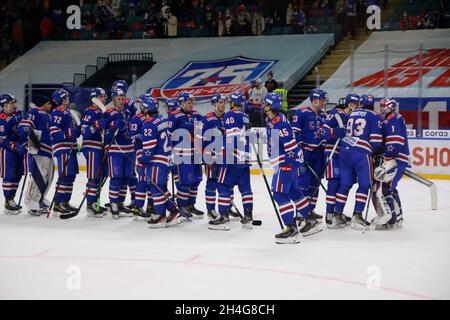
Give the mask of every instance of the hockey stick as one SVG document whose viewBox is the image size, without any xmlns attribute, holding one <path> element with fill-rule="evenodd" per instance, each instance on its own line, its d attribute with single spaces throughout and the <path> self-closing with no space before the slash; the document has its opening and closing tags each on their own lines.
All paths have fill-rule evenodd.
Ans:
<svg viewBox="0 0 450 320">
<path fill-rule="evenodd" d="M 25 186 L 27 179 L 28 173 L 27 173 L 24 178 L 24 179 L 21 190 L 18 203 L 18 206 L 20 206 L 22 199 L 22 198 L 24 191 Z"/>
<path fill-rule="evenodd" d="M 438 204 L 437 194 L 437 190 L 436 186 L 433 182 L 418 175 L 414 173 L 408 169 L 405 169 L 404 174 L 408 177 L 416 181 L 429 187 L 430 187 L 431 195 L 431 209 L 433 210 L 437 210 Z"/>
<path fill-rule="evenodd" d="M 266 187 L 267 190 L 269 194 L 274 210 L 278 219 L 278 221 L 282 230 L 283 230 L 283 223 L 280 216 L 278 209 L 273 198 L 273 196 L 269 185 L 263 168 L 262 165 L 258 152 L 253 142 L 252 145 L 256 155 L 258 164 L 262 173 Z"/>
<path fill-rule="evenodd" d="M 188 220 L 191 220 L 191 218 L 186 215 L 172 199 L 166 195 L 166 194 L 157 184 L 152 181 L 152 179 L 148 179 L 149 182 L 156 188 L 157 188 L 160 193 L 163 194 L 167 201 L 169 201 L 178 211 L 182 217 Z M 149 178 L 148 175 L 147 178 Z"/>
<path fill-rule="evenodd" d="M 305 164 L 310 171 L 314 176 L 319 183 L 319 184 L 326 193 L 327 191 L 327 190 L 323 184 L 321 179 L 310 165 L 309 163 L 305 161 Z M 318 189 L 316 189 L 313 195 L 314 197 L 314 195 L 317 190 Z"/>
<path fill-rule="evenodd" d="M 374 192 L 373 188 L 374 190 L 375 183 L 372 181 L 370 186 L 368 198 L 366 202 L 366 209 L 365 216 L 364 220 L 367 221 L 369 209 L 370 208 L 370 204 L 372 196 L 373 191 Z M 362 231 L 363 235 L 364 234 L 366 230 L 365 226 Z M 370 230 L 370 225 L 368 227 Z"/>
<path fill-rule="evenodd" d="M 117 128 L 111 141 L 105 149 L 105 153 L 102 158 L 101 164 L 100 165 L 97 169 L 95 173 L 95 178 L 100 177 L 103 167 L 103 165 L 106 160 L 108 155 L 108 151 L 115 140 L 117 135 L 119 131 Z M 88 194 L 92 187 L 90 185 L 88 189 L 85 193 L 82 200 L 79 206 L 75 212 L 67 214 L 61 215 L 60 216 L 61 219 L 68 219 L 77 216 L 81 209 L 86 199 Z M 106 181 L 106 179 L 104 179 L 101 186 L 100 185 L 100 189 Z"/>
</svg>

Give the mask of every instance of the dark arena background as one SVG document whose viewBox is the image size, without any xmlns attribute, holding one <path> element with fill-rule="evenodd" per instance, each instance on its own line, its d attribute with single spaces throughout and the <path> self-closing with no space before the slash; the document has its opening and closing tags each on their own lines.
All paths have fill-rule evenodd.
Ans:
<svg viewBox="0 0 450 320">
<path fill-rule="evenodd" d="M 174 317 L 207 311 L 182 304 L 183 299 L 216 300 L 217 305 L 227 300 L 374 299 L 450 299 L 450 285 L 448 281 L 450 222 L 450 3 L 442 0 L 333 0 L 194 0 L 190 1 L 114 0 L 97 1 L 7 0 L 0 5 L 0 169 L 2 184 L 0 223 L 0 299 L 125 299 L 178 300 L 180 308 L 170 311 Z M 216 165 L 198 164 L 198 184 L 185 187 L 183 180 L 194 172 L 172 162 L 177 149 L 173 135 L 155 148 L 170 149 L 163 166 L 154 166 L 144 161 L 153 154 L 145 148 L 157 142 L 145 142 L 147 133 L 132 121 L 133 112 L 141 115 L 143 126 L 160 116 L 166 135 L 175 123 L 187 128 L 194 119 L 208 126 L 208 115 L 221 123 L 223 135 L 238 129 L 257 137 L 245 152 L 249 157 L 231 185 L 225 183 L 227 171 Z M 347 196 L 333 190 L 332 178 L 342 187 L 342 153 L 351 137 L 363 140 L 366 118 L 354 131 L 353 122 L 329 128 L 336 110 L 343 110 L 352 104 L 352 97 L 357 97 L 352 108 L 365 109 L 367 96 L 374 111 L 365 111 L 380 119 L 380 154 L 372 144 L 374 132 L 370 135 L 367 191 L 361 192 L 362 176 L 356 175 Z M 268 129 L 278 125 L 282 123 L 295 144 L 284 143 L 283 162 L 293 151 L 303 153 L 302 169 L 292 184 L 305 175 L 310 177 L 302 192 L 308 209 L 302 218 L 293 187 L 281 177 L 284 172 L 269 153 L 274 150 Z M 130 181 L 116 186 L 115 156 L 130 174 Z M 227 118 L 234 106 L 242 107 L 242 127 L 232 127 L 236 117 Z M 50 170 L 40 177 L 46 169 L 36 163 L 47 145 Z M 88 132 L 97 132 L 98 151 L 87 150 Z M 395 169 L 396 182 L 369 178 Z M 342 213 L 349 220 L 337 229 L 331 216 Z M 370 224 L 362 230 L 354 227 L 357 212 Z M 116 98 L 125 95 L 125 105 L 138 111 L 119 111 Z M 402 144 L 402 153 L 389 156 L 390 142 Z M 57 143 L 68 144 L 70 159 L 58 153 Z M 245 310 L 262 316 L 272 309 L 259 306 Z M 213 97 L 225 102 L 225 120 L 218 116 L 218 104 Z M 180 102 L 180 108 L 167 114 L 168 101 Z M 68 116 L 70 124 L 60 124 L 55 111 Z M 293 232 L 282 245 L 275 234 Z M 72 175 L 65 171 L 76 158 L 78 168 Z M 206 150 L 204 141 L 191 149 L 192 154 Z M 35 132 L 39 151 L 33 152 L 31 131 Z M 229 219 L 212 225 L 211 204 L 218 219 Z M 105 212 L 89 211 L 90 203 L 104 207 Z M 299 124 L 308 111 L 315 121 Z M 30 204 L 34 192 L 38 192 L 36 211 Z M 363 211 L 354 210 L 355 200 L 363 203 Z M 96 123 L 89 118 L 93 109 L 100 118 Z M 336 211 L 339 201 L 347 202 L 342 212 Z M 191 98 L 196 113 L 185 109 Z M 378 225 L 374 222 L 392 214 L 391 218 Z M 234 214 L 220 212 L 227 204 Z M 93 99 L 105 96 L 106 100 L 100 105 Z M 338 178 L 327 176 L 327 168 L 333 171 Z M 178 224 L 169 222 L 174 211 Z M 91 169 L 97 166 L 109 167 L 106 171 Z M 85 184 L 90 183 L 97 179 L 95 189 Z M 52 111 L 43 112 L 47 101 Z M 291 209 L 298 218 L 287 217 Z M 96 88 L 104 88 L 104 95 L 97 93 Z M 346 166 L 357 169 L 358 162 Z M 391 117 L 400 119 L 392 125 Z M 208 315 L 221 311 L 218 307 Z M 52 173 L 53 179 L 43 181 Z"/>
</svg>

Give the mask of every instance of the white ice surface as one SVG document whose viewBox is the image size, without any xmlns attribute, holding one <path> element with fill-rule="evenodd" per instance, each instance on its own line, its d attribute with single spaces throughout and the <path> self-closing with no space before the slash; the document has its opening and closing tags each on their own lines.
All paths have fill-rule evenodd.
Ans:
<svg viewBox="0 0 450 320">
<path fill-rule="evenodd" d="M 429 189 L 411 180 L 403 180 L 399 187 L 405 213 L 404 228 L 393 231 L 369 231 L 364 234 L 350 229 L 338 230 L 327 230 L 305 239 L 299 245 L 276 245 L 273 236 L 280 230 L 261 175 L 253 175 L 252 180 L 255 206 L 254 217 L 263 221 L 263 225 L 252 230 L 243 230 L 238 221 L 232 222 L 232 230 L 228 232 L 207 230 L 207 218 L 165 229 L 151 230 L 144 223 L 125 218 L 115 221 L 110 215 L 101 219 L 87 218 L 84 211 L 76 218 L 65 220 L 57 218 L 33 217 L 23 213 L 17 216 L 0 215 L 0 299 L 113 299 L 329 299 L 450 299 L 450 181 L 436 181 L 439 194 L 439 211 L 430 211 Z M 85 173 L 81 173 L 76 182 L 72 204 L 78 204 L 82 196 Z M 322 191 L 317 211 L 323 215 L 325 207 Z M 200 190 L 198 207 L 204 209 L 204 193 Z M 351 213 L 353 202 L 351 196 L 345 212 Z M 240 195 L 236 200 L 240 207 Z M 107 192 L 102 197 L 106 202 Z"/>
</svg>

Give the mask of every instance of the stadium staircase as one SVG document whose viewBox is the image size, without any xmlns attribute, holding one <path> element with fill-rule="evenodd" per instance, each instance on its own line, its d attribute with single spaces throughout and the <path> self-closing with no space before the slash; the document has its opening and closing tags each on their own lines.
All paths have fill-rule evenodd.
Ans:
<svg viewBox="0 0 450 320">
<path fill-rule="evenodd" d="M 288 93 L 288 104 L 290 109 L 297 106 L 307 98 L 311 90 L 319 85 L 321 85 L 333 75 L 334 73 L 347 58 L 350 55 L 352 43 L 354 51 L 370 36 L 371 32 L 366 31 L 365 27 L 361 27 L 356 30 L 355 40 L 348 36 L 344 37 L 336 43 L 318 63 L 318 64 L 311 68 L 310 72 L 293 87 Z M 386 9 L 382 10 L 381 23 L 383 25 L 400 4 L 403 0 L 393 0 L 388 2 L 388 5 Z"/>
</svg>

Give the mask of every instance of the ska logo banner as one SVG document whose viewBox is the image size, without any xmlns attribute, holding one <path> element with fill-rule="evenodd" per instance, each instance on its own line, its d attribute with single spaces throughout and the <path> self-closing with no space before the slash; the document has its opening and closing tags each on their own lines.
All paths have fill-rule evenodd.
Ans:
<svg viewBox="0 0 450 320">
<path fill-rule="evenodd" d="M 182 69 L 163 84 L 161 88 L 152 90 L 153 97 L 170 98 L 175 98 L 183 91 L 188 91 L 194 94 L 197 100 L 204 100 L 208 99 L 215 93 L 227 94 L 244 89 L 249 82 L 260 77 L 268 71 L 278 60 L 265 60 L 253 59 L 239 56 L 218 60 L 192 61 L 185 65 Z"/>
<path fill-rule="evenodd" d="M 420 66 L 420 55 L 415 55 L 388 67 L 387 87 L 407 87 L 412 85 L 418 81 L 421 74 L 431 80 L 424 83 L 424 85 L 433 88 L 439 88 L 450 87 L 450 49 L 442 48 L 432 49 L 426 50 L 422 56 L 422 66 Z M 362 78 L 354 82 L 353 85 L 356 86 L 375 87 L 384 85 L 384 69 Z"/>
</svg>

